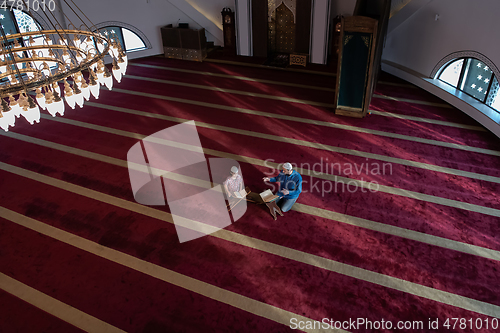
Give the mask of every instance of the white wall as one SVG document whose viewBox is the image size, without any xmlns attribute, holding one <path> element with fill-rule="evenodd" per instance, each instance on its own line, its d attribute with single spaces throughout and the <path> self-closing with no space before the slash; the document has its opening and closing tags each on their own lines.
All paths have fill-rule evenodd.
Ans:
<svg viewBox="0 0 500 333">
<path fill-rule="evenodd" d="M 224 7 L 229 7 L 234 12 L 234 0 L 185 0 L 188 2 L 195 8 L 197 9 L 216 25 L 218 25 L 222 30 L 222 19 L 221 12 Z"/>
<path fill-rule="evenodd" d="M 86 0 L 82 1 L 75 1 L 79 7 L 89 18 L 95 25 L 105 21 L 116 21 L 126 23 L 135 27 L 144 33 L 152 44 L 152 49 L 130 53 L 128 57 L 133 58 L 142 57 L 151 55 L 162 54 L 163 50 L 160 28 L 168 24 L 188 23 L 191 28 L 199 29 L 203 27 L 192 19 L 167 0 Z M 223 7 L 229 7 L 234 8 L 234 4 L 233 0 L 212 0 L 208 1 L 196 0 L 189 0 L 189 4 L 196 8 L 215 24 L 217 21 L 220 26 L 221 20 L 220 13 Z M 62 5 L 67 16 L 73 21 L 78 22 L 73 13 Z M 206 34 L 208 41 L 215 41 L 214 35 Z"/>
<path fill-rule="evenodd" d="M 333 18 L 338 15 L 347 16 L 352 16 L 353 14 L 356 3 L 356 0 L 336 0 L 332 1 L 331 0 L 332 12 L 332 18 Z"/>
<path fill-rule="evenodd" d="M 459 51 L 471 50 L 481 53 L 492 61 L 495 65 L 500 66 L 500 29 L 498 29 L 498 23 L 500 11 L 500 0 L 482 0 L 478 1 L 466 0 L 437 0 L 431 1 L 421 8 L 413 15 L 388 34 L 382 59 L 387 60 L 410 69 L 426 76 L 430 75 L 435 65 L 448 54 Z M 439 20 L 435 20 L 435 15 L 439 13 Z"/>
<path fill-rule="evenodd" d="M 312 0 L 312 7 L 311 31 L 310 42 L 310 62 L 318 64 L 326 64 L 327 60 L 328 46 L 330 26 L 330 15 L 332 11 L 329 8 L 331 1 L 327 0 Z"/>
<path fill-rule="evenodd" d="M 500 1 L 496 0 L 432 0 L 418 8 L 411 16 L 406 14 L 407 18 L 388 33 L 382 57 L 382 69 L 402 78 L 432 93 L 458 108 L 476 120 L 500 138 L 500 118 L 498 113 L 460 92 L 447 87 L 443 91 L 441 82 L 432 78 L 435 73 L 441 60 L 452 53 L 470 51 L 474 51 L 480 54 L 475 56 L 486 62 L 490 61 L 490 67 L 499 79 L 500 73 L 498 69 L 500 65 L 500 32 L 498 25 L 500 10 Z"/>
<path fill-rule="evenodd" d="M 252 39 L 252 29 L 251 6 L 251 0 L 234 0 L 235 14 L 236 34 L 237 54 L 244 56 L 253 56 Z"/>
</svg>

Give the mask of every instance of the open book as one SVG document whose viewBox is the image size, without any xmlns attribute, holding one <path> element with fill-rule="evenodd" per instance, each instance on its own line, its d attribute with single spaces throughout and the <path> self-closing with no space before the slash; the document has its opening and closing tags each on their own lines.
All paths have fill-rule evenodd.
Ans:
<svg viewBox="0 0 500 333">
<path fill-rule="evenodd" d="M 264 202 L 271 202 L 279 198 L 279 196 L 275 195 L 269 189 L 261 193 L 260 194 L 260 195 Z"/>
<path fill-rule="evenodd" d="M 237 192 L 233 192 L 233 193 L 236 198 L 241 198 L 239 199 L 246 197 L 247 193 L 245 189 L 240 190 L 242 191 Z"/>
</svg>

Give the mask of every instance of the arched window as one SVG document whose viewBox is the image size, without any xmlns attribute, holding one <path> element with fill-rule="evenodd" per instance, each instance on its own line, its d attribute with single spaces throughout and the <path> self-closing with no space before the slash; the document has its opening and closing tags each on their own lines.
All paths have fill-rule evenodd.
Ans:
<svg viewBox="0 0 500 333">
<path fill-rule="evenodd" d="M 22 33 L 26 32 L 39 31 L 41 30 L 41 25 L 28 14 L 22 11 L 15 9 L 9 10 L 1 7 L 0 12 L 0 23 L 5 34 L 7 38 L 11 35 L 16 34 L 20 32 Z M 32 45 L 43 44 L 43 40 L 42 35 L 32 35 L 33 41 Z M 17 39 L 17 43 L 26 45 L 29 38 L 24 36 L 24 39 L 20 38 Z M 11 57 L 8 54 L 0 56 L 0 60 L 4 60 L 4 57 L 8 59 Z M 17 55 L 23 58 L 23 52 L 18 52 Z M 14 43 L 14 39 L 7 39 L 9 43 Z M 23 63 L 23 69 L 27 65 Z"/>
<path fill-rule="evenodd" d="M 39 31 L 40 29 L 40 24 L 33 19 L 30 15 L 22 11 L 14 9 L 13 12 L 15 18 L 20 32 L 22 33 L 35 31 Z"/>
<path fill-rule="evenodd" d="M 137 51 L 143 50 L 147 49 L 146 45 L 142 38 L 137 34 L 129 29 L 123 27 L 115 26 L 108 26 L 98 29 L 104 34 L 108 37 L 112 37 L 117 38 L 120 42 L 122 46 L 127 53 Z"/>
<path fill-rule="evenodd" d="M 464 92 L 489 106 L 500 113 L 500 98 L 498 98 L 499 84 L 491 68 L 482 61 L 475 58 L 461 58 L 451 62 L 440 69 L 437 76 L 438 79 Z"/>
<path fill-rule="evenodd" d="M 0 22 L 4 31 L 7 36 L 21 32 L 34 31 L 40 31 L 40 25 L 30 16 L 24 12 L 16 9 L 10 10 L 1 7 L 0 12 Z"/>
</svg>

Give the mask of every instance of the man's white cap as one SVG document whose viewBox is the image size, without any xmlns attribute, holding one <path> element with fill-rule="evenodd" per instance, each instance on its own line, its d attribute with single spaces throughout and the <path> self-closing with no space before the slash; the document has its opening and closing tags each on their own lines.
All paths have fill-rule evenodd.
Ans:
<svg viewBox="0 0 500 333">
<path fill-rule="evenodd" d="M 238 173 L 239 170 L 238 169 L 236 166 L 232 166 L 234 167 L 231 167 L 231 172 L 236 173 Z"/>
<path fill-rule="evenodd" d="M 283 168 L 288 169 L 286 170 L 291 170 L 293 168 L 291 164 L 292 163 L 287 162 L 283 164 Z"/>
</svg>

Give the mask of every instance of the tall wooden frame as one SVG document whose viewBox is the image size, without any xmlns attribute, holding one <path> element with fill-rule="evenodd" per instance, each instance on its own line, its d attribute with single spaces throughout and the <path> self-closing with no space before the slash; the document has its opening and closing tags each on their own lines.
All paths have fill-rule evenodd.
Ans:
<svg viewBox="0 0 500 333">
<path fill-rule="evenodd" d="M 336 104 L 335 113 L 337 114 L 361 118 L 365 116 L 367 112 L 371 97 L 371 88 L 374 80 L 373 71 L 374 60 L 377 42 L 376 38 L 378 21 L 369 17 L 359 16 L 352 16 L 341 19 L 341 27 L 339 49 L 336 86 Z"/>
</svg>

